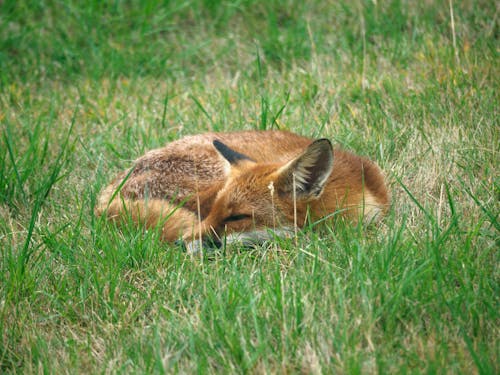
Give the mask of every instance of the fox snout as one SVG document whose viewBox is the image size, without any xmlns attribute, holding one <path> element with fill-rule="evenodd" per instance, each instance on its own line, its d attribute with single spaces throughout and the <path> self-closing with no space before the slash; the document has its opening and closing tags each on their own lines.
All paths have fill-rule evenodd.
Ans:
<svg viewBox="0 0 500 375">
<path fill-rule="evenodd" d="M 220 248 L 222 244 L 221 238 L 212 227 L 203 222 L 201 222 L 198 226 L 194 228 L 192 232 L 185 234 L 180 242 L 187 252 L 191 254 L 197 254 L 201 253 L 202 249 L 209 249 L 214 250 Z"/>
<path fill-rule="evenodd" d="M 204 237 L 185 239 L 178 243 L 183 246 L 187 253 L 194 255 L 202 255 L 204 251 L 212 252 L 226 245 L 236 245 L 242 248 L 251 248 L 263 244 L 276 238 L 289 238 L 294 234 L 294 230 L 293 226 L 284 227 L 275 229 L 267 228 L 257 229 L 245 232 L 234 232 L 223 235 L 204 236 Z"/>
<path fill-rule="evenodd" d="M 179 244 L 185 249 L 188 254 L 197 255 L 201 255 L 203 250 L 211 252 L 220 248 L 223 244 L 218 238 L 208 237 L 200 240 L 193 240 L 188 242 L 184 241 L 180 241 Z"/>
</svg>

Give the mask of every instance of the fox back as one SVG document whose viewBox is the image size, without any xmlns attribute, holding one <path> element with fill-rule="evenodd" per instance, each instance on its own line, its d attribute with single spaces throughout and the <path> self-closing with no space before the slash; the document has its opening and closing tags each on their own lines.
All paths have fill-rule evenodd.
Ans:
<svg viewBox="0 0 500 375">
<path fill-rule="evenodd" d="M 98 215 L 104 214 L 112 220 L 122 220 L 128 217 L 149 227 L 159 227 L 164 241 L 174 241 L 182 237 L 192 252 L 200 251 L 202 240 L 209 238 L 215 243 L 226 234 L 231 239 L 259 241 L 268 237 L 266 228 L 288 230 L 303 226 L 307 219 L 315 220 L 328 216 L 341 216 L 353 221 L 359 220 L 372 221 L 380 217 L 385 211 L 389 203 L 389 197 L 382 173 L 376 164 L 367 159 L 342 150 L 333 150 L 330 142 L 324 138 L 316 141 L 285 131 L 245 131 L 230 133 L 208 133 L 186 137 L 168 144 L 164 147 L 147 153 L 136 161 L 131 169 L 120 174 L 101 192 L 96 209 Z"/>
</svg>

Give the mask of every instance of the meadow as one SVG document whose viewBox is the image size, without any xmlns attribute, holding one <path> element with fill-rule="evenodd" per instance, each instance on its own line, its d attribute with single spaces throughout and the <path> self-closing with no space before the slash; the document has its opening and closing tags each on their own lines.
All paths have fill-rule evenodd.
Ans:
<svg viewBox="0 0 500 375">
<path fill-rule="evenodd" d="M 498 3 L 492 1 L 326 0 L 322 1 L 272 0 L 97 1 L 3 0 L 0 5 L 0 373 L 460 373 L 499 374 L 499 244 L 500 179 L 498 174 L 500 135 L 499 116 Z M 230 247 L 206 257 L 192 258 L 178 246 L 162 243 L 155 231 L 145 231 L 131 225 L 117 228 L 94 215 L 97 193 L 120 171 L 145 152 L 188 134 L 243 129 L 286 129 L 312 137 L 327 137 L 337 146 L 372 158 L 385 171 L 393 202 L 385 220 L 373 227 L 311 223 L 293 239 L 280 239 L 253 249 Z"/>
</svg>

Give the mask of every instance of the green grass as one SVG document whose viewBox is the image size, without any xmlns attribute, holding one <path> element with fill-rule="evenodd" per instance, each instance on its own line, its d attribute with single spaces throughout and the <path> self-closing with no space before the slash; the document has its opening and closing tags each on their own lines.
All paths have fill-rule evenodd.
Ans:
<svg viewBox="0 0 500 375">
<path fill-rule="evenodd" d="M 0 359 L 1 373 L 161 373 L 165 372 L 234 373 L 499 373 L 499 330 L 499 120 L 498 10 L 493 1 L 323 1 L 319 2 L 246 0 L 229 2 L 187 0 L 183 2 L 135 1 L 5 1 L 0 3 Z M 283 127 L 311 137 L 327 137 L 341 146 L 376 160 L 386 173 L 394 204 L 381 226 L 366 229 L 344 225 L 307 229 L 299 234 L 298 242 L 284 240 L 248 251 L 231 249 L 206 259 L 191 259 L 178 247 L 161 243 L 155 231 L 146 233 L 131 226 L 118 229 L 94 216 L 93 209 L 99 190 L 144 151 L 191 133 Z"/>
</svg>

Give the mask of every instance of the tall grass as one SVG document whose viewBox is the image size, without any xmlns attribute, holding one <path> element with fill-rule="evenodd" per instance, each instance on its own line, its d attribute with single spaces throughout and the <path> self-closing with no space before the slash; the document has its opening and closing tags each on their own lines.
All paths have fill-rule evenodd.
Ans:
<svg viewBox="0 0 500 375">
<path fill-rule="evenodd" d="M 61 372 L 119 373 L 210 372 L 400 373 L 419 372 L 497 373 L 499 345 L 498 252 L 499 239 L 498 116 L 497 8 L 489 1 L 410 2 L 399 0 L 385 2 L 211 1 L 158 2 L 149 1 L 3 1 L 0 5 L 0 327 L 0 371 L 8 373 Z M 286 128 L 311 137 L 328 137 L 338 145 L 375 159 L 386 173 L 394 204 L 381 226 L 372 228 L 316 225 L 299 232 L 297 242 L 284 239 L 250 250 L 229 248 L 208 258 L 192 259 L 177 246 L 161 243 L 157 233 L 142 231 L 129 224 L 119 229 L 92 214 L 98 192 L 111 178 L 147 150 L 187 134 L 212 130 L 263 129 Z"/>
</svg>

